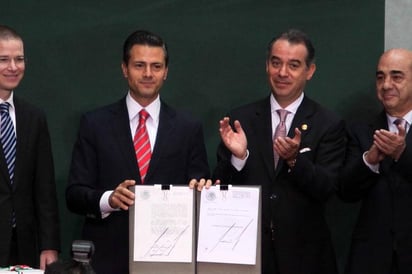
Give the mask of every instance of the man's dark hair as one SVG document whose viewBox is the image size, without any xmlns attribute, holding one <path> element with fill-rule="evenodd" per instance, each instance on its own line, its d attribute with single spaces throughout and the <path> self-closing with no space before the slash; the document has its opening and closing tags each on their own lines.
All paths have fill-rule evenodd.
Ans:
<svg viewBox="0 0 412 274">
<path fill-rule="evenodd" d="M 137 30 L 128 36 L 128 37 L 125 41 L 123 47 L 123 62 L 127 65 L 130 58 L 130 54 L 131 48 L 135 45 L 146 45 L 152 47 L 159 47 L 163 48 L 164 53 L 165 57 L 165 64 L 167 68 L 169 59 L 167 47 L 165 43 L 160 36 L 157 35 L 148 31 L 142 30 Z"/>
<path fill-rule="evenodd" d="M 307 67 L 308 67 L 313 63 L 315 62 L 315 50 L 313 45 L 307 34 L 300 30 L 296 29 L 292 29 L 280 34 L 280 35 L 273 38 L 269 43 L 267 49 L 267 57 L 269 60 L 272 48 L 272 47 L 275 42 L 279 40 L 285 40 L 294 45 L 298 44 L 302 44 L 306 47 L 307 51 L 307 55 L 305 61 Z"/>
</svg>

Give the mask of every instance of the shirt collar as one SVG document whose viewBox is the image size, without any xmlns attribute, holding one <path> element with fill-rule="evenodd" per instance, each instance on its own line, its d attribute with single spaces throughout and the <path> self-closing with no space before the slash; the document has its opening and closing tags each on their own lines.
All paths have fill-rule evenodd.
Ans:
<svg viewBox="0 0 412 274">
<path fill-rule="evenodd" d="M 285 109 L 287 110 L 294 115 L 295 115 L 298 108 L 303 100 L 304 96 L 304 95 L 303 91 L 301 94 L 295 101 L 288 105 Z M 276 112 L 276 110 L 281 109 L 283 109 L 276 100 L 272 92 L 270 98 L 271 110 L 272 114 Z"/>
<path fill-rule="evenodd" d="M 0 103 L 8 102 L 13 110 L 14 108 L 15 110 L 14 105 L 13 95 L 14 95 L 13 91 L 12 91 L 8 99 L 6 100 L 4 100 L 0 98 Z"/>
<path fill-rule="evenodd" d="M 402 117 L 396 117 L 392 116 L 387 113 L 386 114 L 388 120 L 388 124 L 393 124 L 396 119 L 401 118 L 402 118 L 408 122 L 408 125 L 411 125 L 412 119 L 412 110 L 410 111 Z"/>
<path fill-rule="evenodd" d="M 130 90 L 126 97 L 126 103 L 128 111 L 129 119 L 130 121 L 138 117 L 139 113 L 143 108 L 148 112 L 150 116 L 148 119 L 152 118 L 155 122 L 159 120 L 160 108 L 161 103 L 160 102 L 160 96 L 156 96 L 158 97 L 151 103 L 148 106 L 144 107 L 134 100 L 130 94 Z"/>
</svg>

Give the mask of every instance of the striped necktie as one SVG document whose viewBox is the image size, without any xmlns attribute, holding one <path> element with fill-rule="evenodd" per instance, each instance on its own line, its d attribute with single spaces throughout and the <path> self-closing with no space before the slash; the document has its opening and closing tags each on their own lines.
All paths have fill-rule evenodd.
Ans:
<svg viewBox="0 0 412 274">
<path fill-rule="evenodd" d="M 1 123 L 0 126 L 0 137 L 7 166 L 11 183 L 13 183 L 14 177 L 15 158 L 16 152 L 16 137 L 13 123 L 9 114 L 9 110 L 10 104 L 6 102 L 7 103 L 1 103 L 0 106 Z"/>
<path fill-rule="evenodd" d="M 142 109 L 139 113 L 139 122 L 134 138 L 134 147 L 138 164 L 142 185 L 147 173 L 151 157 L 151 149 L 150 142 L 148 134 L 146 127 L 146 121 L 149 115 L 145 109 Z"/>
</svg>

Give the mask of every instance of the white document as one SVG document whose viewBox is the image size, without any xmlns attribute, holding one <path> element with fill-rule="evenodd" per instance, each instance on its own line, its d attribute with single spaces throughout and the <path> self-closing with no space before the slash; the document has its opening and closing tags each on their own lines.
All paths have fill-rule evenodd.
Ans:
<svg viewBox="0 0 412 274">
<path fill-rule="evenodd" d="M 204 262 L 241 264 L 256 265 L 256 259 L 259 199 L 259 188 L 247 187 L 237 187 L 229 186 L 228 190 L 220 190 L 220 186 L 215 186 L 208 189 L 203 189 L 201 195 L 199 223 L 199 230 L 197 256 L 197 261 Z"/>
<path fill-rule="evenodd" d="M 162 190 L 160 185 L 142 185 L 140 186 L 135 186 L 135 205 L 134 228 L 134 261 L 157 262 L 192 262 L 193 210 L 194 205 L 193 190 L 186 186 L 170 186 L 170 190 Z"/>
</svg>

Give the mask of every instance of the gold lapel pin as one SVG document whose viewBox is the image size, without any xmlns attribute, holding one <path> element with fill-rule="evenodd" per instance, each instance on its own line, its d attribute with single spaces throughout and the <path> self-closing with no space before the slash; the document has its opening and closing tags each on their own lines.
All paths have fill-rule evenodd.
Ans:
<svg viewBox="0 0 412 274">
<path fill-rule="evenodd" d="M 301 127 L 302 130 L 305 131 L 308 129 L 308 125 L 306 124 L 302 124 Z"/>
</svg>

